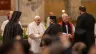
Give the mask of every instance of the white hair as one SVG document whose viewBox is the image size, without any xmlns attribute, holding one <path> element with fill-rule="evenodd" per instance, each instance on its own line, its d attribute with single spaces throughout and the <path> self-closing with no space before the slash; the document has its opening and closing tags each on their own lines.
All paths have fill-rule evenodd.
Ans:
<svg viewBox="0 0 96 54">
<path fill-rule="evenodd" d="M 41 17 L 39 16 L 35 16 L 34 20 L 35 19 L 37 19 Z"/>
<path fill-rule="evenodd" d="M 67 16 L 69 15 L 65 13 L 64 14 L 63 12 L 62 17 Z"/>
</svg>

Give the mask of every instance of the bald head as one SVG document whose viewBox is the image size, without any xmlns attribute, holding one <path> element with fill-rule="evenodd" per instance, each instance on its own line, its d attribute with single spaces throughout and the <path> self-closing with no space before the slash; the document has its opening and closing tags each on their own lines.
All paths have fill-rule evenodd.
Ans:
<svg viewBox="0 0 96 54">
<path fill-rule="evenodd" d="M 15 11 L 10 11 L 8 12 L 13 13 Z"/>
<path fill-rule="evenodd" d="M 64 13 L 63 15 L 62 13 L 62 20 L 65 22 L 69 21 L 68 20 L 68 14 Z"/>
<path fill-rule="evenodd" d="M 35 16 L 34 20 L 37 24 L 38 26 L 40 24 L 41 20 L 40 16 Z"/>
<path fill-rule="evenodd" d="M 62 17 L 65 17 L 69 15 L 65 13 L 64 13 L 63 12 Z"/>
<path fill-rule="evenodd" d="M 35 16 L 34 20 L 39 19 L 40 19 L 40 16 Z"/>
<path fill-rule="evenodd" d="M 49 12 L 49 15 L 52 16 L 55 14 L 53 12 Z"/>
<path fill-rule="evenodd" d="M 14 11 L 9 11 L 8 16 L 9 21 L 10 20 L 12 16 Z"/>
</svg>

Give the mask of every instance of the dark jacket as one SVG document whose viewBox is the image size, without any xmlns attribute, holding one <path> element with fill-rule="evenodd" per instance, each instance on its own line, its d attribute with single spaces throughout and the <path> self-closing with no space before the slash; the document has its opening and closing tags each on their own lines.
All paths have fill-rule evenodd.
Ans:
<svg viewBox="0 0 96 54">
<path fill-rule="evenodd" d="M 75 42 L 83 42 L 84 43 L 89 47 L 93 44 L 95 43 L 94 32 L 95 19 L 94 18 L 91 14 L 85 13 L 83 13 L 83 14 L 79 16 L 77 20 L 76 28 L 75 31 L 76 29 L 75 34 Z"/>
</svg>

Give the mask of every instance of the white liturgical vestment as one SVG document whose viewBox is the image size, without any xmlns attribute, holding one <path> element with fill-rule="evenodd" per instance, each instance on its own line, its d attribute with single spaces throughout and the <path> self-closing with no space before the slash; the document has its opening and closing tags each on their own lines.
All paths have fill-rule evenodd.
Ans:
<svg viewBox="0 0 96 54">
<path fill-rule="evenodd" d="M 27 30 L 27 35 L 31 35 L 35 37 L 36 38 L 30 38 L 29 36 L 28 41 L 29 42 L 31 46 L 30 50 L 34 52 L 35 53 L 40 53 L 40 46 L 41 38 L 37 38 L 41 36 L 39 35 L 43 35 L 45 31 L 45 27 L 41 22 L 38 26 L 36 23 L 37 22 L 33 22 L 29 24 Z"/>
</svg>

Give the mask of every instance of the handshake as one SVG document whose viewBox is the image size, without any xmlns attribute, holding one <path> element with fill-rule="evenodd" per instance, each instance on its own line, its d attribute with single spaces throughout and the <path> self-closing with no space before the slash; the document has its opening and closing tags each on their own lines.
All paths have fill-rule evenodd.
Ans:
<svg viewBox="0 0 96 54">
<path fill-rule="evenodd" d="M 63 33 L 63 35 L 68 36 L 66 37 L 72 38 L 72 35 L 71 34 Z"/>
<path fill-rule="evenodd" d="M 33 34 L 35 35 L 32 34 L 28 36 L 33 39 L 38 39 L 42 38 L 43 35 Z"/>
</svg>

